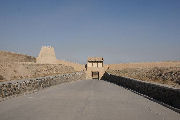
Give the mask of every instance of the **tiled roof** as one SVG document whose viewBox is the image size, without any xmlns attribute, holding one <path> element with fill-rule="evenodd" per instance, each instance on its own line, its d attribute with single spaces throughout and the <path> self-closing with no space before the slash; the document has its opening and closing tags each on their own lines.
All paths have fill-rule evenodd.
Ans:
<svg viewBox="0 0 180 120">
<path fill-rule="evenodd" d="M 103 61 L 103 58 L 101 57 L 88 57 L 88 61 Z"/>
</svg>

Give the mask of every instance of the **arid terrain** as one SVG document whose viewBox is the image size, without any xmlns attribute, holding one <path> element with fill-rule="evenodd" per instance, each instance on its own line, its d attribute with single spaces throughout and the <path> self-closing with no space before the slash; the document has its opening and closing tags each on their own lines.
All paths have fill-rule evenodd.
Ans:
<svg viewBox="0 0 180 120">
<path fill-rule="evenodd" d="M 21 54 L 5 51 L 0 51 L 0 60 L 1 64 L 3 62 L 35 62 L 36 60 L 36 58 L 31 56 Z"/>
<path fill-rule="evenodd" d="M 59 60 L 59 64 L 37 64 L 36 62 L 36 58 L 31 56 L 14 53 L 10 52 L 0 51 L 0 81 L 15 80 L 19 79 L 32 78 L 47 76 L 61 74 L 66 73 L 70 73 L 74 72 L 78 70 L 83 70 L 82 67 L 83 65 L 81 66 L 77 64 L 76 67 L 72 62 L 72 65 L 67 62 L 68 64 L 64 64 L 66 63 Z M 166 62 L 154 62 L 134 63 L 110 64 L 107 72 L 120 76 L 122 76 L 137 79 L 146 81 L 150 82 L 154 82 L 169 85 L 175 87 L 180 87 L 180 61 L 168 61 Z"/>
<path fill-rule="evenodd" d="M 154 82 L 164 84 L 169 85 L 173 87 L 180 87 L 180 61 L 171 61 L 167 62 L 155 62 L 139 63 L 135 63 L 117 64 L 113 64 L 109 65 L 109 69 L 107 72 L 120 76 L 122 76 L 137 79 L 146 81 L 150 82 Z"/>
<path fill-rule="evenodd" d="M 35 64 L 36 58 L 31 56 L 19 54 L 14 53 L 10 52 L 8 52 L 0 51 L 0 81 L 15 80 L 19 79 L 32 78 L 47 76 L 53 75 L 66 73 L 70 73 L 75 71 L 73 67 L 67 66 L 60 64 Z"/>
</svg>

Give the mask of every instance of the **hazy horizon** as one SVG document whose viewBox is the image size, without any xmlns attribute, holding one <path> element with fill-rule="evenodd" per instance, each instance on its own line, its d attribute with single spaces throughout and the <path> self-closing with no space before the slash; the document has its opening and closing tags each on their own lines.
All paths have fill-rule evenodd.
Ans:
<svg viewBox="0 0 180 120">
<path fill-rule="evenodd" d="M 76 0 L 77 1 L 69 0 L 38 0 L 40 1 L 32 0 L 19 0 L 15 1 L 11 0 L 2 0 L 0 3 L 0 50 L 15 52 L 29 55 L 37 57 L 42 46 L 46 45 L 50 45 L 55 48 L 56 56 L 59 59 L 82 63 L 86 63 L 87 57 L 90 56 L 95 56 L 104 57 L 105 63 L 109 64 L 127 62 L 146 62 L 176 60 L 180 60 L 180 6 L 180 1 L 178 0 L 132 0 Z"/>
</svg>

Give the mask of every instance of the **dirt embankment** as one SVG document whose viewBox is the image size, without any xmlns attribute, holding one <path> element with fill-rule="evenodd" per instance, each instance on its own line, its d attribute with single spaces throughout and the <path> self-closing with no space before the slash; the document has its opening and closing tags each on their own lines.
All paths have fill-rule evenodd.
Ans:
<svg viewBox="0 0 180 120">
<path fill-rule="evenodd" d="M 180 62 L 156 62 L 152 63 L 134 63 L 124 64 L 120 64 L 114 65 L 116 64 L 110 65 L 108 66 L 110 66 L 108 71 L 107 72 L 114 74 L 118 76 L 122 76 L 132 78 L 146 81 L 151 82 L 155 82 L 168 85 L 175 87 L 180 87 Z"/>
<path fill-rule="evenodd" d="M 46 76 L 57 75 L 57 74 L 70 73 L 75 72 L 75 71 L 72 67 L 66 66 L 59 64 L 26 64 L 16 63 L 18 64 L 12 63 L 7 63 L 5 64 L 0 64 L 0 74 L 1 79 L 0 81 L 14 80 L 18 79 L 33 78 Z"/>
<path fill-rule="evenodd" d="M 4 51 L 0 51 L 0 62 L 36 62 L 36 58 L 31 56 L 20 54 L 10 52 Z"/>
<path fill-rule="evenodd" d="M 36 58 L 31 56 L 19 54 L 8 52 L 0 51 L 0 81 L 15 80 L 19 79 L 32 78 L 47 76 L 55 75 L 59 74 L 70 73 L 75 72 L 74 68 L 70 66 L 66 66 L 61 64 L 35 64 Z"/>
<path fill-rule="evenodd" d="M 61 64 L 67 66 L 73 67 L 76 71 L 84 71 L 85 69 L 85 65 L 79 64 L 80 63 L 75 63 L 68 61 L 61 60 L 57 60 L 57 64 Z"/>
</svg>

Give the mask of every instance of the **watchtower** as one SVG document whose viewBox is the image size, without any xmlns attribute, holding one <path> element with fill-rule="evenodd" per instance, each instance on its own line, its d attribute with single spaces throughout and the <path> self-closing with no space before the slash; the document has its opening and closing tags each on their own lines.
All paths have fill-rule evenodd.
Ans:
<svg viewBox="0 0 180 120">
<path fill-rule="evenodd" d="M 57 62 L 57 61 L 54 49 L 52 46 L 43 46 L 40 51 L 39 55 L 36 59 L 36 62 L 42 64 L 56 64 Z"/>
</svg>

